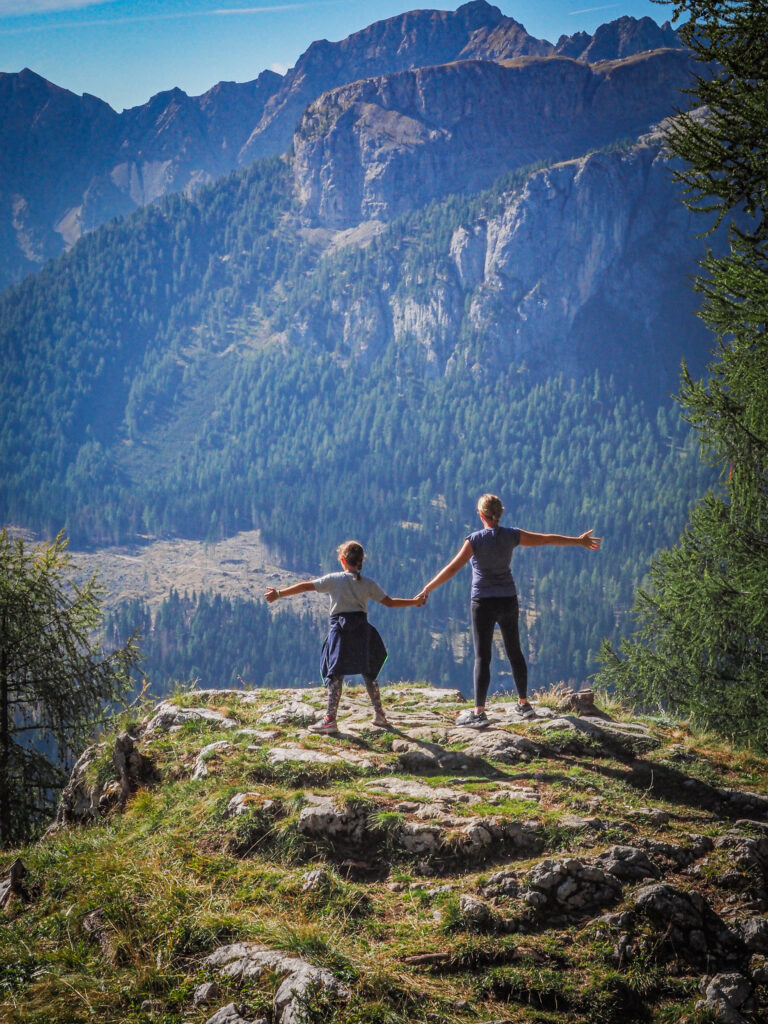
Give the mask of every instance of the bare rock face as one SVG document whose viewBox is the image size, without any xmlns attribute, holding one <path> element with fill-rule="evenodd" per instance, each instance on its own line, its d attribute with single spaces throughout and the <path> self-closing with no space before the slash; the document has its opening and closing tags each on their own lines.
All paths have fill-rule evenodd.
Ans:
<svg viewBox="0 0 768 1024">
<path fill-rule="evenodd" d="M 370 218 L 388 220 L 443 194 L 480 191 L 503 173 L 535 162 L 568 159 L 617 139 L 637 136 L 671 113 L 682 103 L 681 90 L 689 83 L 691 64 L 686 51 L 664 50 L 630 60 L 594 67 L 564 58 L 527 58 L 500 63 L 474 60 L 412 70 L 354 82 L 324 94 L 307 108 L 294 135 L 296 187 L 307 223 L 343 229 Z"/>
<path fill-rule="evenodd" d="M 93 765 L 105 752 L 105 744 L 99 744 L 88 748 L 76 762 L 67 785 L 62 792 L 56 818 L 48 832 L 73 824 L 85 824 L 114 807 L 123 808 L 130 794 L 141 786 L 157 784 L 159 777 L 151 760 L 138 749 L 132 736 L 124 732 L 115 739 L 112 754 L 112 778 L 102 781 L 93 781 L 90 777 Z"/>
<path fill-rule="evenodd" d="M 252 943 L 241 942 L 222 947 L 205 959 L 203 966 L 219 970 L 224 977 L 244 980 L 259 977 L 267 971 L 280 975 L 282 979 L 274 998 L 274 1021 L 278 1024 L 297 1024 L 306 1019 L 303 1009 L 304 1000 L 313 991 L 321 991 L 340 1001 L 348 995 L 348 990 L 328 969 L 316 967 L 299 958 Z M 235 1004 L 230 1004 L 219 1011 L 221 1024 L 239 1024 L 241 1018 Z"/>
<path fill-rule="evenodd" d="M 712 342 L 694 316 L 688 276 L 703 253 L 691 215 L 679 200 L 660 135 L 650 135 L 623 150 L 594 153 L 533 172 L 501 195 L 489 212 L 482 211 L 457 228 L 444 251 L 434 255 L 441 274 L 426 288 L 411 278 L 406 255 L 393 250 L 391 275 L 380 294 L 359 297 L 353 310 L 339 309 L 340 333 L 356 340 L 349 357 L 365 352 L 365 362 L 382 355 L 393 342 L 416 372 L 433 377 L 465 372 L 484 374 L 513 365 L 523 366 L 534 377 L 548 373 L 555 364 L 565 373 L 580 377 L 586 364 L 641 381 L 650 398 L 665 396 L 679 372 L 679 359 L 668 344 L 669 333 L 678 324 L 688 363 L 701 366 Z M 374 176 L 375 152 L 370 163 L 336 163 L 330 160 L 305 180 L 307 204 L 339 211 L 356 194 L 362 204 L 370 169 L 372 195 L 385 186 Z M 295 343 L 320 345 L 324 323 L 319 309 L 316 328 L 311 315 L 295 333 Z M 401 180 L 398 202 L 433 171 L 413 168 Z M 462 337 L 481 337 L 485 340 L 481 364 Z M 315 144 L 333 148 L 334 126 Z M 414 151 L 406 160 L 428 160 Z M 340 116 L 339 123 L 354 115 L 351 109 Z M 590 74 L 589 69 L 573 64 L 578 73 Z"/>
<path fill-rule="evenodd" d="M 558 54 L 591 63 L 602 60 L 611 60 L 620 59 L 646 51 L 664 48 L 679 48 L 681 44 L 674 29 L 667 21 L 660 27 L 651 18 L 645 17 L 638 19 L 625 16 L 597 28 L 593 36 L 582 32 L 570 37 L 561 36 L 555 48 Z"/>
</svg>

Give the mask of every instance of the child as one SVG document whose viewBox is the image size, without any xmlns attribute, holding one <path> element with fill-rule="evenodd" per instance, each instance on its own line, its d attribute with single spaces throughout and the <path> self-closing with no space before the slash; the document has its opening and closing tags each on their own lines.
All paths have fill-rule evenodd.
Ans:
<svg viewBox="0 0 768 1024">
<path fill-rule="evenodd" d="M 310 727 L 310 731 L 332 735 L 338 732 L 336 718 L 344 676 L 350 674 L 362 674 L 374 711 L 372 724 L 378 727 L 387 727 L 388 723 L 382 707 L 379 688 L 376 678 L 387 657 L 387 652 L 379 633 L 367 620 L 367 602 L 373 599 L 390 608 L 424 605 L 427 596 L 409 599 L 388 597 L 376 582 L 362 575 L 361 571 L 365 555 L 362 545 L 351 540 L 339 545 L 337 552 L 343 571 L 329 574 L 313 580 L 295 584 L 283 589 L 268 588 L 264 596 L 270 605 L 279 598 L 314 591 L 328 594 L 330 599 L 330 626 L 322 651 L 322 673 L 328 687 L 327 711 L 323 722 Z"/>
</svg>

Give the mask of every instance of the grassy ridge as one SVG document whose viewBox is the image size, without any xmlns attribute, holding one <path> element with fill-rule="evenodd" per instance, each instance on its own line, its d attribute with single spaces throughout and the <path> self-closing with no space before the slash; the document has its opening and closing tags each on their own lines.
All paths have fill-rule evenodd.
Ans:
<svg viewBox="0 0 768 1024">
<path fill-rule="evenodd" d="M 235 728 L 195 721 L 145 734 L 138 746 L 163 781 L 135 791 L 123 812 L 114 806 L 89 827 L 68 826 L 28 848 L 0 854 L 0 874 L 20 855 L 27 869 L 26 893 L 0 912 L 0 1019 L 11 1024 L 54 1024 L 206 1021 L 220 1007 L 235 1001 L 249 1019 L 278 1020 L 272 1002 L 280 980 L 272 971 L 247 980 L 225 977 L 204 962 L 207 954 L 234 941 L 253 941 L 327 969 L 349 990 L 345 999 L 318 989 L 304 1005 L 302 1020 L 343 1024 L 404 1024 L 408 1021 L 466 1024 L 479 1020 L 595 1023 L 705 1021 L 708 1013 L 695 1010 L 703 967 L 683 949 L 671 949 L 649 920 L 636 919 L 635 953 L 616 960 L 614 926 L 600 923 L 606 910 L 631 920 L 643 881 L 625 882 L 619 897 L 575 915 L 537 917 L 525 895 L 525 880 L 537 865 L 570 858 L 590 864 L 616 843 L 648 847 L 666 883 L 701 895 L 715 914 L 747 914 L 756 881 L 746 868 L 726 884 L 719 880 L 736 862 L 728 848 L 690 855 L 694 873 L 665 861 L 659 849 L 687 851 L 735 830 L 718 794 L 722 786 L 767 793 L 765 761 L 669 722 L 639 724 L 617 706 L 610 706 L 616 727 L 636 728 L 636 738 L 589 736 L 566 728 L 538 731 L 564 694 L 553 691 L 538 702 L 538 724 L 515 725 L 503 700 L 492 704 L 492 727 L 482 738 L 530 741 L 524 759 L 464 754 L 477 735 L 452 727 L 457 705 L 446 693 L 397 686 L 383 691 L 393 731 L 370 729 L 364 693 L 353 689 L 344 695 L 341 739 L 311 737 L 296 725 L 296 697 L 320 713 L 323 691 L 175 695 L 176 707 L 205 706 L 235 723 Z M 301 813 L 322 796 L 365 823 L 365 843 L 351 854 L 342 842 L 305 831 Z M 110 788 L 112 737 L 107 736 L 86 771 L 87 785 Z M 426 854 L 403 847 L 403 828 L 440 830 L 441 842 Z M 508 838 L 481 849 L 466 844 L 466 828 L 474 822 L 505 830 Z M 472 922 L 463 901 L 468 894 L 490 906 L 496 921 Z M 404 768 L 408 746 L 439 758 L 416 774 Z M 219 988 L 212 1004 L 193 1006 L 196 986 L 213 980 Z M 537 849 L 509 846 L 514 829 L 531 830 Z M 245 814 L 228 815 L 231 798 L 249 793 Z M 745 1019 L 756 1022 L 765 1006 L 765 990 L 756 985 L 757 1006 Z M 397 785 L 421 787 L 419 798 L 396 796 Z M 508 873 L 507 893 L 492 887 L 498 870 Z M 294 721 L 273 722 L 292 703 Z M 286 761 L 274 755 L 286 748 L 294 752 Z M 708 972 L 719 969 L 713 953 Z"/>
</svg>

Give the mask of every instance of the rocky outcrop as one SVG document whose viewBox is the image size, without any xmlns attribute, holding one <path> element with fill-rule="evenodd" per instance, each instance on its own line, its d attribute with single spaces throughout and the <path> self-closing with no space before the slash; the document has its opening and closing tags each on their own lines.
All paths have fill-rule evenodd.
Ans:
<svg viewBox="0 0 768 1024">
<path fill-rule="evenodd" d="M 686 51 L 667 50 L 595 67 L 565 58 L 528 58 L 503 62 L 465 61 L 364 80 L 331 91 L 309 106 L 294 136 L 296 185 L 306 222 L 342 229 L 368 219 L 389 220 L 436 197 L 455 192 L 475 192 L 487 187 L 502 173 L 540 161 L 549 162 L 577 156 L 613 141 L 637 137 L 683 104 L 681 90 L 690 83 L 691 63 Z"/>
<path fill-rule="evenodd" d="M 676 32 L 667 21 L 660 27 L 649 16 L 638 19 L 624 16 L 597 28 L 593 36 L 583 32 L 570 36 L 561 36 L 554 50 L 560 55 L 591 63 L 603 60 L 616 60 L 644 52 L 665 48 L 677 48 L 681 46 Z"/>
<path fill-rule="evenodd" d="M 366 695 L 346 688 L 340 710 L 338 736 L 316 736 L 305 729 L 308 708 L 321 713 L 324 690 L 226 691 L 226 717 L 219 712 L 223 693 L 200 690 L 169 699 L 126 734 L 89 752 L 72 781 L 115 774 L 121 757 L 106 771 L 111 753 L 158 763 L 181 800 L 199 794 L 187 833 L 168 798 L 138 800 L 124 820 L 109 827 L 110 890 L 66 893 L 73 927 L 90 943 L 94 955 L 126 977 L 137 953 L 127 940 L 139 925 L 111 899 L 122 848 L 111 840 L 142 820 L 142 804 L 151 806 L 153 843 L 159 841 L 167 813 L 173 842 L 181 842 L 193 870 L 195 901 L 214 870 L 220 907 L 231 884 L 238 904 L 253 904 L 245 917 L 218 911 L 227 927 L 193 932 L 195 953 L 173 962 L 173 982 L 135 1000 L 145 1014 L 175 1013 L 212 1024 L 299 1024 L 310 1007 L 316 1019 L 331 1019 L 344 1002 L 361 1020 L 366 1018 L 365 994 L 380 957 L 394 956 L 418 992 L 420 970 L 437 975 L 456 1001 L 488 973 L 492 997 L 510 1005 L 542 995 L 516 986 L 517 971 L 576 971 L 589 959 L 591 972 L 609 972 L 612 998 L 620 986 L 634 986 L 632 1008 L 643 1016 L 662 999 L 685 999 L 715 1021 L 760 1024 L 768 1005 L 768 799 L 736 784 L 757 778 L 753 753 L 746 774 L 729 774 L 729 788 L 707 787 L 708 801 L 689 792 L 691 777 L 667 768 L 681 730 L 614 710 L 615 718 L 600 711 L 600 695 L 557 691 L 532 702 L 536 717 L 521 722 L 514 714 L 514 700 L 492 698 L 488 727 L 478 734 L 455 723 L 463 700 L 457 692 L 400 685 L 382 691 L 390 729 L 372 729 Z M 32 888 L 15 864 L 0 885 L 0 904 L 16 878 L 13 914 L 32 914 L 44 889 L 39 867 L 78 847 L 60 826 L 41 862 L 30 848 Z M 570 720 L 590 729 L 590 757 L 572 757 L 547 745 L 563 728 L 563 704 Z M 557 988 L 557 1010 L 577 1019 L 596 991 L 574 983 L 569 996 Z M 616 735 L 634 738 L 640 731 L 655 740 L 651 754 L 616 753 Z M 416 778 L 403 769 L 402 755 L 423 749 L 432 760 Z M 685 765 L 706 775 L 714 762 L 692 742 Z M 600 819 L 581 815 L 595 798 L 603 804 Z M 69 818 L 65 827 L 99 823 L 88 814 Z M 189 782 L 196 765 L 215 761 L 215 768 Z M 135 879 L 135 846 L 126 842 L 130 878 Z M 488 1003 L 472 1019 L 501 1019 Z M 517 754 L 535 758 L 534 764 L 508 767 Z M 98 813 L 122 813 L 117 800 Z M 270 731 L 256 728 L 270 715 Z M 697 821 L 710 835 L 691 830 Z M 318 771 L 308 784 L 308 764 Z M 732 818 L 746 807 L 750 817 Z"/>
</svg>

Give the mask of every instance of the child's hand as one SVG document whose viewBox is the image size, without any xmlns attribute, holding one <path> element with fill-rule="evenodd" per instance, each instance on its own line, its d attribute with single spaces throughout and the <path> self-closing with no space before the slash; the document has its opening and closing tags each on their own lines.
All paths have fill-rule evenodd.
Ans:
<svg viewBox="0 0 768 1024">
<path fill-rule="evenodd" d="M 264 594 L 266 601 L 271 604 L 278 599 L 279 594 L 277 588 L 268 588 Z"/>
<path fill-rule="evenodd" d="M 415 596 L 414 601 L 416 602 L 416 606 L 420 607 L 424 605 L 427 601 L 429 595 L 429 591 L 423 590 Z"/>
</svg>

